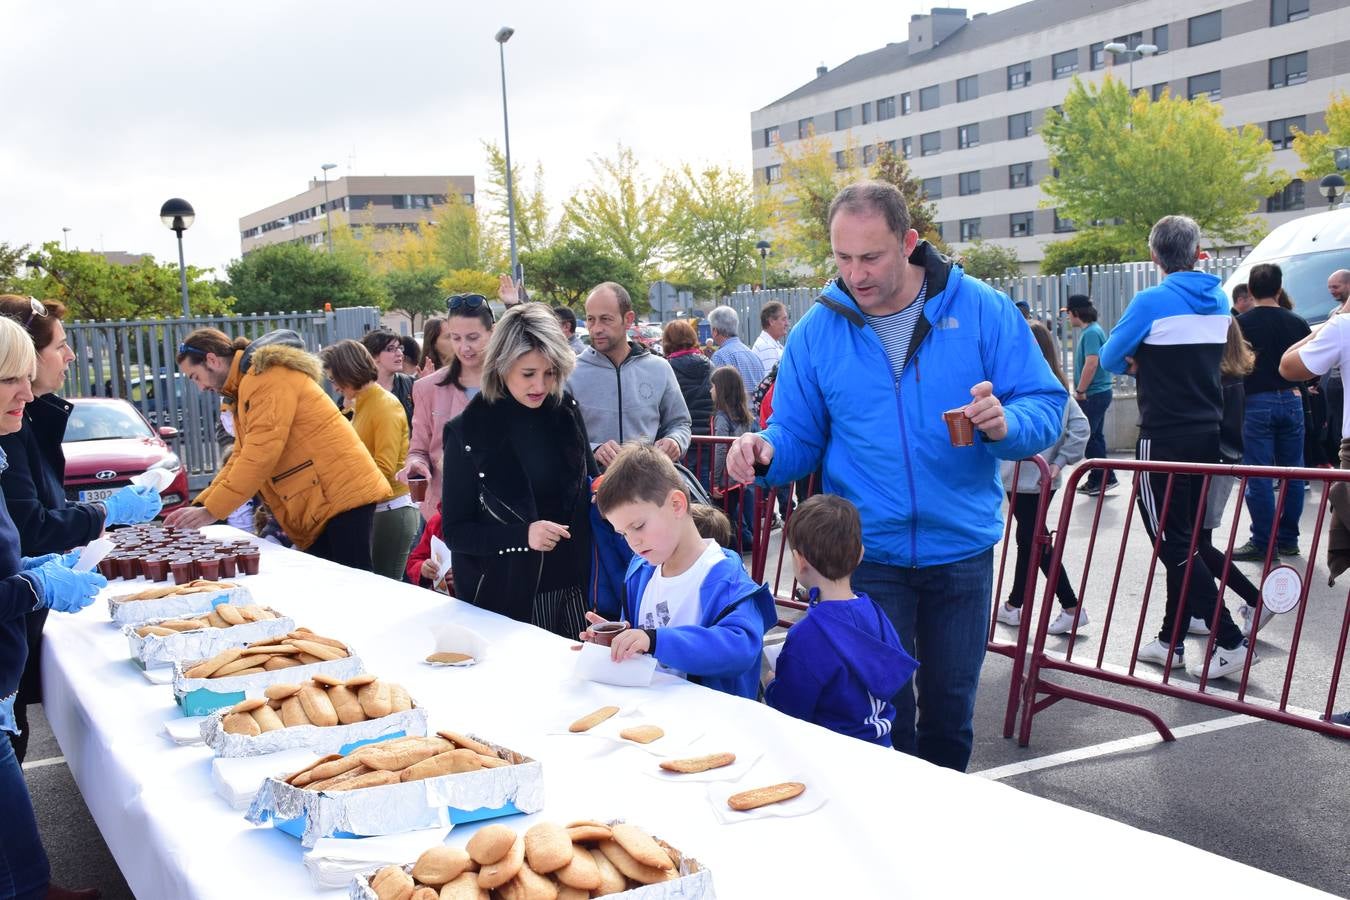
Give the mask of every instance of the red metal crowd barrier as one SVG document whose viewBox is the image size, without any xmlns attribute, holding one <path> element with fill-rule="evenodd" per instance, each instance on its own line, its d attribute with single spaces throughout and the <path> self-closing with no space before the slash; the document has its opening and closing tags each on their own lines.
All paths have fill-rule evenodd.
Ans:
<svg viewBox="0 0 1350 900">
<path fill-rule="evenodd" d="M 1339 629 L 1329 629 L 1337 644 L 1320 710 L 1302 711 L 1289 705 L 1318 551 L 1322 542 L 1332 486 L 1350 482 L 1350 470 L 1213 465 L 1145 461 L 1089 460 L 1070 475 L 1054 536 L 1050 572 L 1045 582 L 1023 692 L 1018 744 L 1028 745 L 1034 717 L 1065 697 L 1146 718 L 1166 741 L 1174 737 L 1161 717 L 1145 706 L 1046 679 L 1053 672 L 1161 695 L 1341 737 L 1350 736 L 1350 728 L 1331 723 L 1350 629 L 1350 592 L 1341 604 Z M 1208 662 L 1215 647 L 1221 607 L 1228 597 L 1230 573 L 1246 578 L 1232 563 L 1248 481 L 1255 478 L 1280 480 L 1259 586 L 1276 565 L 1277 525 L 1292 480 L 1306 482 L 1305 504 L 1313 500 L 1313 486 L 1321 486 L 1310 544 L 1299 575 L 1294 623 L 1278 692 L 1269 676 L 1259 678 L 1259 689 L 1279 698 L 1258 702 L 1248 695 L 1254 658 L 1246 649 L 1235 695 L 1215 690 L 1208 675 Z M 1225 476 L 1235 479 L 1226 545 L 1216 572 L 1217 596 L 1207 624 L 1200 674 L 1194 684 L 1181 679 L 1169 655 L 1158 679 L 1141 675 L 1137 658 L 1149 614 L 1163 530 L 1157 527 L 1146 569 L 1127 571 L 1126 554 L 1143 481 L 1150 478 L 1146 505 L 1156 512 L 1158 487 L 1165 478 L 1159 523 L 1167 522 L 1178 477 L 1208 498 L 1212 479 Z M 1091 523 L 1089 529 L 1074 528 L 1084 505 L 1072 502 L 1075 488 L 1089 472 L 1101 470 L 1133 473 L 1109 590 L 1104 606 L 1086 593 L 1107 494 L 1098 494 L 1090 505 Z M 1047 629 L 1054 604 L 1054 584 L 1069 552 L 1081 566 L 1078 609 L 1093 605 L 1099 630 L 1096 653 L 1074 659 L 1079 627 L 1076 616 L 1064 653 L 1047 651 Z M 1187 597 L 1198 555 L 1215 559 L 1218 553 L 1204 529 L 1203 503 L 1191 529 L 1179 594 Z M 1123 619 L 1130 645 L 1124 665 L 1108 660 L 1111 630 L 1118 616 Z M 1257 648 L 1267 593 L 1261 588 L 1255 607 L 1248 607 L 1250 649 Z M 1176 612 L 1170 644 L 1183 640 L 1190 618 L 1184 599 Z M 1322 696 L 1319 680 L 1302 671 L 1299 687 L 1305 696 Z M 1135 587 L 1141 587 L 1138 622 L 1130 621 L 1127 604 Z M 1319 595 L 1319 614 L 1337 609 Z M 1281 649 L 1267 637 L 1267 653 L 1276 657 Z"/>
</svg>

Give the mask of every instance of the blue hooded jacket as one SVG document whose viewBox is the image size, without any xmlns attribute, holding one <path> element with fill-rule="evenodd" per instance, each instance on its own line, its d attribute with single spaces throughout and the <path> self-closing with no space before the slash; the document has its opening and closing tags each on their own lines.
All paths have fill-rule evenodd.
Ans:
<svg viewBox="0 0 1350 900">
<path fill-rule="evenodd" d="M 896 711 L 891 699 L 903 688 L 919 665 L 903 648 L 894 628 L 877 603 L 863 593 L 854 599 L 817 603 L 789 631 L 776 665 L 775 676 L 766 689 L 765 702 L 776 710 L 834 731 L 891 748 L 891 733 Z"/>
<path fill-rule="evenodd" d="M 764 435 L 775 451 L 764 480 L 772 486 L 796 480 L 823 466 L 823 489 L 853 501 L 861 516 L 866 561 L 894 566 L 931 566 L 966 559 L 993 546 L 1001 537 L 1002 490 L 997 462 L 1029 457 L 1058 440 L 1068 395 L 1043 358 L 1024 319 L 1007 296 L 971 277 L 922 241 L 909 259 L 927 270 L 927 297 L 901 378 L 895 381 L 883 345 L 840 280 L 835 279 L 789 334 L 775 388 L 774 411 Z M 952 448 L 942 413 L 971 403 L 970 388 L 987 379 L 1004 408 L 1009 433 L 996 443 L 977 433 L 973 447 Z"/>
<path fill-rule="evenodd" d="M 653 655 L 662 664 L 686 673 L 690 680 L 720 691 L 753 700 L 757 698 L 764 633 L 778 622 L 773 596 L 767 586 L 755 584 L 746 573 L 739 555 L 722 548 L 723 559 L 711 567 L 699 588 L 700 624 L 657 628 Z M 634 556 L 626 575 L 627 597 L 626 619 L 637 623 L 642 595 L 657 568 L 639 556 Z"/>
</svg>

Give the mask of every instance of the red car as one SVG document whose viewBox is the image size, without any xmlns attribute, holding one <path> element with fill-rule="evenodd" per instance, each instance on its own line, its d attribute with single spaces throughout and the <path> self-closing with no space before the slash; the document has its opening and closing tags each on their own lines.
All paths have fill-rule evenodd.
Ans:
<svg viewBox="0 0 1350 900">
<path fill-rule="evenodd" d="M 74 407 L 67 424 L 62 447 L 66 459 L 65 484 L 67 498 L 72 501 L 93 501 L 103 499 L 130 483 L 130 478 L 154 468 L 169 470 L 175 476 L 169 487 L 161 492 L 164 513 L 186 504 L 188 497 L 187 473 L 179 458 L 168 446 L 164 439 L 177 437 L 178 429 L 166 426 L 154 429 L 135 406 L 121 399 L 89 398 L 71 398 Z"/>
</svg>

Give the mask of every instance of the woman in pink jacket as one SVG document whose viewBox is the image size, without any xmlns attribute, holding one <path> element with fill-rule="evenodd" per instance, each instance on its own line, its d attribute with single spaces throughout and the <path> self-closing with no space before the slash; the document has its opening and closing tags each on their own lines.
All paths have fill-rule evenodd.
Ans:
<svg viewBox="0 0 1350 900">
<path fill-rule="evenodd" d="M 416 380 L 412 392 L 414 411 L 406 466 L 397 474 L 398 480 L 406 482 L 410 476 L 428 479 L 426 498 L 419 506 L 423 520 L 428 521 L 436 514 L 441 495 L 442 441 L 445 424 L 461 413 L 480 388 L 484 353 L 493 328 L 493 314 L 485 298 L 476 294 L 451 296 L 447 301 L 448 311 L 436 343 L 438 348 L 448 343 L 454 355 L 447 366 Z"/>
</svg>

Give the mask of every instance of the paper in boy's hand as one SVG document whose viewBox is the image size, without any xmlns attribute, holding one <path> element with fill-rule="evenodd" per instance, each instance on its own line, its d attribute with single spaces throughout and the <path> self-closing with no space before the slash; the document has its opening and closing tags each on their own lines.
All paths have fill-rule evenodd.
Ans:
<svg viewBox="0 0 1350 900">
<path fill-rule="evenodd" d="M 586 680 L 615 685 L 644 687 L 650 685 L 657 665 L 655 658 L 647 654 L 639 654 L 620 663 L 612 662 L 610 647 L 586 642 L 579 653 L 575 672 L 578 677 Z"/>
<path fill-rule="evenodd" d="M 77 561 L 72 567 L 73 571 L 80 572 L 89 572 L 96 568 L 99 564 L 116 546 L 114 542 L 104 536 L 88 543 L 83 549 Z"/>
<path fill-rule="evenodd" d="M 160 468 L 148 470 L 129 479 L 130 483 L 136 486 L 151 487 L 157 492 L 162 492 L 169 487 L 175 475 L 167 469 Z"/>
<path fill-rule="evenodd" d="M 776 671 L 778 659 L 782 651 L 785 642 L 779 642 L 774 644 L 765 644 L 763 651 L 764 656 L 770 670 Z"/>
<path fill-rule="evenodd" d="M 430 541 L 430 559 L 436 567 L 436 574 L 432 580 L 433 588 L 438 589 L 443 586 L 446 578 L 452 567 L 452 561 L 451 552 L 443 541 L 438 537 L 433 535 Z"/>
</svg>

